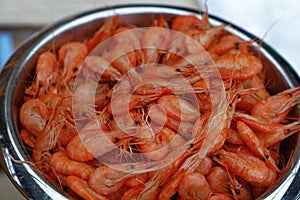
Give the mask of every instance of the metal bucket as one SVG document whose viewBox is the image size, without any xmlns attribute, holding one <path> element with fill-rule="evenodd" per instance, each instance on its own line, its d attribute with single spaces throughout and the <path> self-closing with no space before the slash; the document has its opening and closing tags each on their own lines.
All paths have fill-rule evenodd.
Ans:
<svg viewBox="0 0 300 200">
<path fill-rule="evenodd" d="M 26 161 L 32 161 L 19 136 L 20 126 L 18 114 L 19 109 L 22 103 L 25 87 L 25 83 L 32 80 L 34 68 L 38 55 L 45 50 L 53 48 L 57 48 L 67 41 L 74 40 L 83 40 L 91 36 L 103 22 L 107 18 L 116 14 L 120 14 L 120 23 L 130 23 L 138 26 L 149 25 L 150 21 L 162 14 L 168 18 L 176 15 L 193 14 L 199 14 L 199 11 L 184 8 L 165 6 L 143 5 L 129 6 L 118 6 L 112 9 L 98 9 L 69 18 L 44 28 L 27 40 L 13 55 L 4 67 L 0 75 L 0 135 L 1 163 L 10 179 L 18 190 L 23 194 L 25 198 L 36 199 L 69 199 L 71 196 L 44 177 L 39 171 Z M 300 182 L 300 174 L 299 170 L 300 164 L 300 135 L 296 134 L 281 142 L 281 152 L 285 160 L 291 160 L 286 169 L 279 178 L 273 187 L 260 197 L 262 199 L 294 199 L 299 198 Z M 287 88 L 298 86 L 300 82 L 299 76 L 291 66 L 273 49 L 262 41 L 260 49 L 258 53 L 264 65 L 268 81 L 273 79 L 273 83 L 269 91 L 275 93 Z M 233 25 L 227 30 L 247 41 L 256 37 L 237 26 Z M 210 15 L 210 22 L 214 25 L 225 24 L 231 24 L 216 17 Z M 299 110 L 295 109 L 295 114 L 299 117 Z"/>
</svg>

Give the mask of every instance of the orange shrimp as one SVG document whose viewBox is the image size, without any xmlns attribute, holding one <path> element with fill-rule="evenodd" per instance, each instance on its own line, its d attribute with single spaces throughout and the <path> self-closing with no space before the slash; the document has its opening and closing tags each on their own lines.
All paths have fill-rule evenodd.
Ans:
<svg viewBox="0 0 300 200">
<path fill-rule="evenodd" d="M 181 170 L 176 174 L 176 176 L 172 178 L 172 180 L 168 182 L 166 186 L 162 189 L 158 197 L 159 200 L 167 200 L 169 199 L 176 194 L 178 188 L 180 184 L 181 183 L 184 176 L 184 172 L 185 171 Z"/>
<path fill-rule="evenodd" d="M 126 181 L 125 185 L 130 187 L 134 187 L 138 186 L 143 185 L 147 182 L 150 177 L 149 177 L 148 173 L 142 173 L 131 177 Z"/>
<path fill-rule="evenodd" d="M 89 186 L 87 182 L 83 179 L 76 176 L 67 176 L 66 179 L 66 183 L 69 188 L 78 195 L 84 199 L 89 200 L 109 200 L 106 197 L 99 194 L 93 191 Z"/>
<path fill-rule="evenodd" d="M 36 136 L 31 133 L 27 130 L 23 128 L 20 132 L 20 136 L 23 142 L 27 145 L 33 149 L 35 146 L 36 140 Z"/>
<path fill-rule="evenodd" d="M 232 128 L 231 127 L 228 131 L 226 139 L 226 143 L 227 142 L 231 144 L 241 145 L 245 144 L 241 137 L 240 136 L 237 130 L 236 130 Z"/>
<path fill-rule="evenodd" d="M 300 103 L 300 86 L 299 86 L 295 88 L 288 89 L 284 91 L 260 101 L 254 105 L 251 111 L 251 115 L 261 120 L 265 121 L 269 123 L 278 123 L 282 121 L 283 121 L 287 114 L 291 111 L 292 107 Z"/>
<path fill-rule="evenodd" d="M 152 135 L 151 131 L 144 131 L 137 141 L 137 145 L 140 151 L 141 152 L 148 158 L 152 160 L 157 160 L 155 161 L 161 160 L 168 154 L 170 150 L 169 143 L 170 142 L 166 134 L 169 134 L 165 131 L 161 131 L 157 133 L 154 135 Z M 172 130 L 167 129 L 170 131 Z"/>
<path fill-rule="evenodd" d="M 206 200 L 209 196 L 211 193 L 211 189 L 205 178 L 201 173 L 193 172 L 189 174 L 185 174 L 180 183 L 178 188 L 178 192 L 179 196 L 185 200 L 200 199 Z"/>
<path fill-rule="evenodd" d="M 138 199 L 140 193 L 143 191 L 144 187 L 143 185 L 137 185 L 139 186 L 132 187 L 132 188 L 128 190 L 122 195 L 121 200 L 133 200 Z"/>
<path fill-rule="evenodd" d="M 195 172 L 201 173 L 201 174 L 205 176 L 209 173 L 210 173 L 211 170 L 213 165 L 213 161 L 207 156 L 205 157 L 201 160 L 199 164 L 195 170 Z"/>
<path fill-rule="evenodd" d="M 177 120 L 182 121 L 194 121 L 200 114 L 194 106 L 187 101 L 174 95 L 165 95 L 167 96 L 163 96 L 158 99 L 158 104 L 162 106 L 166 111 L 167 115 Z"/>
<path fill-rule="evenodd" d="M 254 91 L 249 94 L 246 94 L 241 96 L 241 100 L 242 101 L 238 102 L 237 107 L 250 112 L 253 107 L 256 103 L 269 97 L 270 95 L 268 91 L 266 89 L 263 81 L 259 76 L 255 76 L 251 79 L 245 80 L 243 82 L 243 88 L 246 89 L 252 90 Z"/>
<path fill-rule="evenodd" d="M 126 113 L 134 108 L 137 108 L 142 107 L 153 101 L 157 99 L 159 97 L 156 95 L 138 95 L 134 94 L 130 95 L 131 94 L 116 94 L 118 95 L 113 95 L 113 96 L 108 106 L 108 110 L 111 114 L 116 115 L 120 115 Z"/>
<path fill-rule="evenodd" d="M 88 161 L 93 159 L 97 156 L 100 156 L 116 148 L 115 144 L 110 141 L 110 140 L 101 129 L 91 129 L 80 132 L 77 136 L 76 136 L 71 139 L 66 148 L 66 152 L 69 157 L 74 160 L 77 161 L 83 162 Z M 98 147 L 101 146 L 101 148 Z"/>
<path fill-rule="evenodd" d="M 120 16 L 116 15 L 110 18 L 101 26 L 97 32 L 95 32 L 94 36 L 88 40 L 87 45 L 89 51 L 91 51 L 99 44 L 103 41 L 111 36 L 115 30 L 118 24 L 119 17 Z"/>
<path fill-rule="evenodd" d="M 29 88 L 26 89 L 25 93 L 25 97 L 34 98 L 42 95 L 48 92 L 48 91 L 52 84 L 56 84 L 56 80 L 58 75 L 59 69 L 59 67 L 57 59 L 55 54 L 51 52 L 43 52 L 38 58 L 36 66 L 36 75 L 32 84 Z"/>
<path fill-rule="evenodd" d="M 142 47 L 142 51 L 144 54 L 143 60 L 144 58 L 144 64 L 149 63 L 156 63 L 159 61 L 161 53 L 162 52 L 166 51 L 167 48 L 170 42 L 171 33 L 169 28 L 163 26 L 167 23 L 164 23 L 164 19 L 159 19 L 163 22 L 156 24 L 156 27 L 152 26 L 153 27 L 146 28 L 146 30 L 142 39 L 141 43 Z"/>
<path fill-rule="evenodd" d="M 237 127 L 239 134 L 242 139 L 253 152 L 255 155 L 260 157 L 264 159 L 269 166 L 271 168 L 277 172 L 281 172 L 280 171 L 278 168 L 276 163 L 271 156 L 269 150 L 262 145 L 259 139 L 256 135 L 246 124 L 241 121 L 238 121 L 237 123 Z"/>
<path fill-rule="evenodd" d="M 216 166 L 214 167 L 213 167 L 209 173 L 209 174 L 206 175 L 206 179 L 211 188 L 212 192 L 216 193 L 229 194 L 229 187 L 228 182 L 229 184 L 229 178 L 228 173 L 224 167 L 220 166 Z"/>
<path fill-rule="evenodd" d="M 193 29 L 200 30 L 204 30 L 210 28 L 210 24 L 209 24 L 207 16 L 205 16 L 204 14 L 203 19 L 199 19 L 199 18 L 193 15 L 182 15 L 184 16 L 179 16 L 175 17 L 172 21 L 172 25 L 171 26 L 172 30 L 174 30 L 183 32 L 187 30 Z"/>
<path fill-rule="evenodd" d="M 212 44 L 216 42 L 218 37 L 223 34 L 224 30 L 226 27 L 226 25 L 221 25 L 209 29 L 207 30 L 193 30 L 193 29 L 185 31 L 185 35 L 186 34 L 192 38 L 193 40 L 187 37 L 185 39 L 185 46 L 189 54 L 190 53 L 198 53 L 199 51 L 199 45 L 201 45 L 203 49 L 205 49 L 207 50 Z M 203 51 L 201 48 L 200 52 Z"/>
<path fill-rule="evenodd" d="M 40 134 L 45 127 L 47 122 L 49 118 L 49 111 L 45 103 L 38 99 L 31 99 L 27 101 L 21 106 L 20 113 L 20 121 L 24 128 L 26 128 L 28 131 L 36 136 L 40 135 Z"/>
<path fill-rule="evenodd" d="M 215 153 L 214 160 L 223 165 L 232 173 L 236 175 L 251 184 L 256 185 L 265 186 L 269 186 L 273 183 L 276 178 L 276 173 L 273 170 L 269 169 L 267 165 L 257 157 L 250 155 L 246 155 L 242 153 L 238 152 L 236 153 L 228 152 L 224 150 L 221 149 Z M 272 179 L 269 178 L 272 177 Z"/>
<path fill-rule="evenodd" d="M 219 57 L 215 62 L 215 63 L 223 77 L 228 78 L 232 77 L 235 80 L 245 80 L 250 79 L 257 75 L 262 69 L 262 64 L 260 60 L 256 57 L 251 55 L 248 55 L 243 53 L 240 53 L 236 54 L 226 54 L 222 56 Z"/>
<path fill-rule="evenodd" d="M 92 56 L 87 56 L 84 61 L 84 67 L 92 71 L 90 72 L 96 74 L 96 78 L 100 78 L 104 77 L 114 81 L 117 81 L 121 79 L 122 75 L 118 70 L 111 66 L 109 62 L 102 57 L 98 56 L 96 56 L 90 55 Z M 95 79 L 97 80 L 99 79 Z"/>
<path fill-rule="evenodd" d="M 88 49 L 86 45 L 80 42 L 68 42 L 61 46 L 58 51 L 58 55 L 59 61 L 62 65 L 62 75 L 64 79 L 65 82 L 67 82 L 71 79 L 77 75 L 78 75 L 81 70 L 83 62 L 88 53 Z"/>
<path fill-rule="evenodd" d="M 50 160 L 50 164 L 54 169 L 57 172 L 61 174 L 68 175 L 72 175 L 77 176 L 86 180 L 88 180 L 90 176 L 90 174 L 94 172 L 96 170 L 95 169 L 88 165 L 84 163 L 71 160 L 67 157 L 66 153 L 64 152 L 59 151 L 51 155 Z"/>
<path fill-rule="evenodd" d="M 207 200 L 231 200 L 234 199 L 230 196 L 232 195 L 227 194 L 214 194 L 210 196 Z"/>
<path fill-rule="evenodd" d="M 107 166 L 104 165 L 97 168 L 94 173 L 91 174 L 88 183 L 91 188 L 98 193 L 104 195 L 108 195 L 113 193 L 117 191 L 124 185 L 126 181 L 125 174 L 122 172 Z"/>
<path fill-rule="evenodd" d="M 252 192 L 250 186 L 244 182 L 240 181 L 238 181 L 234 176 L 230 178 L 229 184 L 232 195 L 233 193 L 233 198 L 237 200 L 253 200 L 254 198 L 252 194 Z"/>
</svg>

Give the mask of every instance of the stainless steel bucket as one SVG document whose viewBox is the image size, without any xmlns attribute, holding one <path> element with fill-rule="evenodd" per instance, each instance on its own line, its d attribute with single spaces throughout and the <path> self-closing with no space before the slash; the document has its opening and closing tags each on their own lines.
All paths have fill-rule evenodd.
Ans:
<svg viewBox="0 0 300 200">
<path fill-rule="evenodd" d="M 39 53 L 48 49 L 57 48 L 62 45 L 65 41 L 76 40 L 83 40 L 91 36 L 107 17 L 117 14 L 121 15 L 121 23 L 128 23 L 141 26 L 146 25 L 153 19 L 162 14 L 167 17 L 171 17 L 175 15 L 192 14 L 200 14 L 195 10 L 167 6 L 143 5 L 118 6 L 112 9 L 99 9 L 68 18 L 64 20 L 44 28 L 29 39 L 16 51 L 4 67 L 0 75 L 0 137 L 1 163 L 10 179 L 16 187 L 26 198 L 37 199 L 69 199 L 70 195 L 58 188 L 56 184 L 49 181 L 27 161 L 31 161 L 28 153 L 19 137 L 20 125 L 18 118 L 18 111 L 21 105 L 26 83 L 32 80 L 34 65 Z M 286 160 L 292 159 L 283 174 L 272 188 L 262 195 L 261 199 L 295 199 L 299 198 L 300 182 L 300 174 L 299 170 L 300 164 L 300 134 L 295 134 L 281 143 L 281 153 Z M 258 56 L 262 59 L 266 71 L 267 79 L 273 81 L 269 92 L 274 93 L 287 88 L 298 86 L 300 82 L 299 76 L 291 66 L 273 49 L 265 43 L 261 41 L 261 48 Z M 252 34 L 234 25 L 227 30 L 246 40 L 256 38 Z M 210 20 L 213 25 L 225 23 L 229 23 L 214 16 L 210 16 Z M 299 107 L 294 113 L 299 117 Z"/>
</svg>

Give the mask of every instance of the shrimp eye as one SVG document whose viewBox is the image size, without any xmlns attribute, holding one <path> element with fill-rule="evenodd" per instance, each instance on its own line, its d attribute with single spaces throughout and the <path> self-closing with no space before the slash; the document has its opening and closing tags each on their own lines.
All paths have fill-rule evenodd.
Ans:
<svg viewBox="0 0 300 200">
<path fill-rule="evenodd" d="M 192 148 L 194 146 L 191 142 L 191 144 L 189 144 L 190 148 Z"/>
<path fill-rule="evenodd" d="M 57 85 L 56 82 L 53 82 L 51 85 L 54 87 Z"/>
<path fill-rule="evenodd" d="M 236 190 L 235 188 L 235 193 L 239 195 L 240 193 L 240 189 L 238 187 Z"/>
<path fill-rule="evenodd" d="M 110 98 L 107 96 L 105 96 L 105 100 L 109 100 Z"/>
<path fill-rule="evenodd" d="M 136 120 L 134 123 L 137 125 L 141 124 L 140 123 L 140 122 Z"/>
<path fill-rule="evenodd" d="M 73 70 L 73 72 L 77 72 L 78 71 L 78 67 L 75 67 Z"/>
<path fill-rule="evenodd" d="M 115 143 L 119 142 L 121 140 L 117 137 L 115 137 L 114 140 Z"/>
<path fill-rule="evenodd" d="M 158 189 L 162 189 L 162 187 L 164 186 L 160 185 L 159 184 Z"/>
<path fill-rule="evenodd" d="M 181 72 L 181 69 L 180 68 L 176 68 L 176 72 Z"/>
<path fill-rule="evenodd" d="M 177 52 L 179 52 L 181 50 L 178 46 L 175 50 Z"/>
<path fill-rule="evenodd" d="M 292 131 L 290 129 L 286 129 L 285 134 L 288 134 Z"/>
<path fill-rule="evenodd" d="M 43 87 L 43 84 L 41 83 L 39 83 L 39 87 Z"/>
<path fill-rule="evenodd" d="M 239 48 L 240 43 L 238 42 L 237 42 L 233 45 L 235 45 L 235 49 L 238 50 Z"/>
</svg>

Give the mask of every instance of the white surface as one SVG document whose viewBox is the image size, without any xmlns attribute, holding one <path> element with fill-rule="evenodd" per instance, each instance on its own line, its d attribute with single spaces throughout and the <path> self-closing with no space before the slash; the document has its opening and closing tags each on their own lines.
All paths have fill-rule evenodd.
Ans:
<svg viewBox="0 0 300 200">
<path fill-rule="evenodd" d="M 300 52 L 299 48 L 300 42 L 300 13 L 299 9 L 300 5 L 300 1 L 290 0 L 262 0 L 241 1 L 235 0 L 224 0 L 220 1 L 212 0 L 208 2 L 208 9 L 210 13 L 223 18 L 233 23 L 242 27 L 253 34 L 262 39 L 270 45 L 286 59 L 291 65 L 295 67 L 300 75 Z"/>
</svg>

